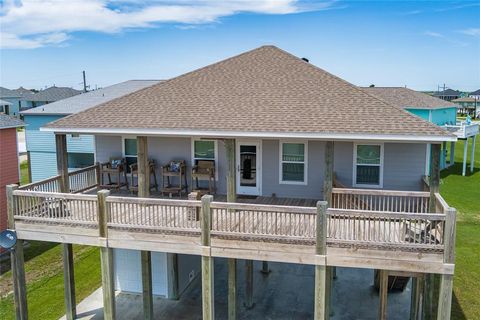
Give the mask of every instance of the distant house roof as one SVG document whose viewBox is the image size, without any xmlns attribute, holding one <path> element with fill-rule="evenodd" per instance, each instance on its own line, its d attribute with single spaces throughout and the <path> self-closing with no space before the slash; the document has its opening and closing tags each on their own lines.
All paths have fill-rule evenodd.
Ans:
<svg viewBox="0 0 480 320">
<path fill-rule="evenodd" d="M 31 90 L 26 89 L 22 87 L 20 87 L 17 89 L 11 91 L 15 92 L 22 100 L 29 100 L 30 102 L 30 97 L 31 99 L 34 95 L 34 91 L 33 93 Z"/>
<path fill-rule="evenodd" d="M 82 91 L 71 88 L 65 87 L 59 87 L 53 86 L 46 89 L 40 91 L 31 96 L 28 100 L 33 101 L 52 102 L 71 97 L 82 93 Z"/>
<path fill-rule="evenodd" d="M 470 93 L 470 95 L 480 95 L 480 89 L 479 89 L 475 91 Z"/>
<path fill-rule="evenodd" d="M 76 113 L 122 96 L 144 88 L 158 83 L 160 80 L 130 80 L 100 89 L 81 94 L 44 105 L 21 112 L 21 114 L 28 115 L 50 115 L 55 114 L 66 115 Z"/>
<path fill-rule="evenodd" d="M 452 107 L 456 107 L 455 104 L 429 95 L 427 94 L 403 87 L 367 87 L 369 88 L 364 88 L 366 91 L 387 102 L 401 108 L 430 109 L 436 109 Z"/>
<path fill-rule="evenodd" d="M 3 100 L 0 99 L 0 105 L 2 106 L 6 105 L 10 105 L 13 103 Z"/>
<path fill-rule="evenodd" d="M 48 131 L 82 133 L 141 134 L 217 137 L 283 137 L 362 140 L 368 139 L 405 141 L 410 140 L 434 141 L 455 140 L 454 136 L 441 128 L 410 114 L 327 72 L 274 46 L 264 46 L 121 97 L 50 123 L 41 129 Z"/>
<path fill-rule="evenodd" d="M 452 100 L 452 102 L 458 103 L 463 102 L 474 102 L 479 100 L 473 97 L 462 97 L 464 98 L 460 98 Z"/>
<path fill-rule="evenodd" d="M 450 96 L 460 96 L 461 94 L 461 92 L 456 90 L 450 89 L 446 89 L 446 90 L 434 93 L 434 96 L 439 96 L 443 97 Z"/>
<path fill-rule="evenodd" d="M 0 113 L 0 129 L 4 129 L 11 128 L 21 127 L 25 126 L 25 123 L 21 120 L 5 114 Z"/>
<path fill-rule="evenodd" d="M 0 87 L 0 98 L 15 98 L 20 97 L 18 93 L 13 90 L 8 89 L 3 87 Z"/>
</svg>

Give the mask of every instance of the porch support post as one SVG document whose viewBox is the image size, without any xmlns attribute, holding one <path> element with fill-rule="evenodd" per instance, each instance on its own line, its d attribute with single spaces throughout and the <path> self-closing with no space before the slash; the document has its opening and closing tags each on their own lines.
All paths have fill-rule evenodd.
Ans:
<svg viewBox="0 0 480 320">
<path fill-rule="evenodd" d="M 382 320 L 386 320 L 387 318 L 387 308 L 388 286 L 388 271 L 384 270 L 379 270 L 379 314 L 378 319 Z"/>
<path fill-rule="evenodd" d="M 150 195 L 150 186 L 148 158 L 148 151 L 147 136 L 137 136 L 137 161 L 138 169 L 138 197 L 143 198 L 148 198 Z"/>
<path fill-rule="evenodd" d="M 455 146 L 455 142 L 450 142 L 450 157 L 449 166 L 453 165 L 454 163 Z"/>
<path fill-rule="evenodd" d="M 422 311 L 423 297 L 423 276 L 412 277 L 412 290 L 411 297 L 410 316 L 410 320 L 419 320 Z"/>
<path fill-rule="evenodd" d="M 245 260 L 245 268 L 246 288 L 245 290 L 246 294 L 244 306 L 248 309 L 252 309 L 254 307 L 253 296 L 253 261 L 251 260 Z"/>
<path fill-rule="evenodd" d="M 236 150 L 235 139 L 225 139 L 224 142 L 226 152 L 227 164 L 227 202 L 236 202 L 237 193 L 236 188 Z M 232 320 L 236 319 L 237 309 L 236 303 L 237 289 L 237 278 L 236 274 L 237 270 L 236 265 L 236 259 L 232 258 L 228 258 L 227 262 L 228 268 L 228 319 Z"/>
<path fill-rule="evenodd" d="M 429 212 L 433 213 L 436 209 L 436 202 L 435 193 L 439 193 L 440 170 L 439 164 L 440 158 L 440 144 L 431 144 L 431 154 L 430 175 L 429 179 L 430 195 L 429 208 Z"/>
<path fill-rule="evenodd" d="M 15 306 L 16 319 L 23 320 L 29 319 L 28 318 L 27 296 L 26 291 L 25 270 L 24 263 L 23 240 L 19 239 L 10 254 L 12 275 L 13 279 L 14 298 Z M 16 210 L 13 193 L 18 187 L 18 185 L 6 185 L 7 201 L 7 228 L 14 230 L 15 228 L 14 215 Z"/>
<path fill-rule="evenodd" d="M 137 155 L 138 189 L 138 197 L 143 198 L 148 198 L 150 195 L 149 171 L 148 158 L 148 138 L 145 136 L 137 136 Z M 142 281 L 143 307 L 144 319 L 153 319 L 153 308 L 152 285 L 151 256 L 151 252 L 147 251 L 141 251 L 141 261 Z"/>
<path fill-rule="evenodd" d="M 76 305 L 75 288 L 74 273 L 73 250 L 72 244 L 66 243 L 62 243 L 62 250 L 64 274 L 64 294 L 66 313 L 66 319 L 71 320 L 76 318 Z M 60 177 L 60 192 L 65 193 L 70 193 L 68 169 L 68 157 L 66 135 L 64 134 L 55 134 L 56 147 L 57 167 L 57 172 Z"/>
<path fill-rule="evenodd" d="M 98 200 L 97 207 L 99 226 L 99 238 L 106 243 L 100 249 L 102 281 L 103 301 L 104 320 L 113 320 L 116 318 L 115 311 L 115 292 L 114 285 L 113 262 L 113 250 L 107 246 L 108 228 L 107 229 L 108 215 L 108 207 L 106 203 L 106 199 L 111 192 L 107 190 L 100 190 L 97 194 Z"/>
<path fill-rule="evenodd" d="M 323 320 L 329 318 L 328 310 L 327 291 L 326 289 L 327 285 L 327 269 L 326 265 L 315 265 L 315 289 L 314 312 L 314 320 Z M 327 216 L 326 216 L 328 204 L 325 200 L 317 202 L 316 231 L 316 255 L 325 256 L 327 252 L 326 247 L 327 223 Z"/>
<path fill-rule="evenodd" d="M 468 151 L 468 138 L 464 140 L 464 146 L 463 163 L 462 172 L 462 176 L 465 176 L 466 174 L 467 159 Z"/>
<path fill-rule="evenodd" d="M 73 249 L 72 244 L 64 243 L 62 246 L 63 261 L 64 277 L 64 293 L 66 312 L 66 320 L 72 320 L 76 318 L 76 302 L 75 291 L 74 270 Z"/>
<path fill-rule="evenodd" d="M 56 147 L 57 167 L 57 172 L 60 177 L 60 192 L 65 193 L 69 193 L 70 191 L 69 183 L 68 168 L 68 156 L 67 149 L 66 134 L 55 134 Z"/>
<path fill-rule="evenodd" d="M 179 299 L 178 276 L 178 255 L 175 253 L 167 253 L 167 267 L 168 273 L 167 277 L 168 281 L 168 298 L 172 300 L 177 300 Z"/>
<path fill-rule="evenodd" d="M 472 136 L 472 142 L 471 153 L 470 172 L 473 173 L 474 167 L 474 159 L 475 151 L 476 135 L 474 136 Z M 468 140 L 467 141 L 468 143 Z"/>
<path fill-rule="evenodd" d="M 144 315 L 143 319 L 148 320 L 154 320 L 153 313 L 153 308 L 152 285 L 152 280 L 151 257 L 151 251 L 141 251 L 141 259 L 142 281 L 143 308 L 143 315 Z"/>
<path fill-rule="evenodd" d="M 202 308 L 203 320 L 212 320 L 215 318 L 214 311 L 214 271 L 213 258 L 210 253 L 210 241 L 211 219 L 211 214 L 210 203 L 212 202 L 213 196 L 209 195 L 204 195 L 202 198 L 201 223 L 201 242 L 203 247 L 203 251 L 201 259 L 202 267 Z"/>
<path fill-rule="evenodd" d="M 446 320 L 450 319 L 452 298 L 453 282 L 453 275 L 449 274 L 441 274 L 437 318 L 439 320 Z M 453 264 L 455 259 L 455 231 L 456 211 L 453 207 L 446 210 L 446 217 L 444 235 L 444 263 Z"/>
<path fill-rule="evenodd" d="M 325 145 L 324 160 L 324 185 L 323 187 L 324 199 L 327 203 L 327 207 L 330 207 L 332 203 L 333 181 L 334 173 L 334 141 L 327 141 Z M 326 269 L 326 293 L 325 297 L 326 301 L 326 310 L 327 318 L 334 315 L 333 303 L 331 298 L 333 289 L 333 276 L 335 273 L 335 267 L 327 266 Z"/>
</svg>

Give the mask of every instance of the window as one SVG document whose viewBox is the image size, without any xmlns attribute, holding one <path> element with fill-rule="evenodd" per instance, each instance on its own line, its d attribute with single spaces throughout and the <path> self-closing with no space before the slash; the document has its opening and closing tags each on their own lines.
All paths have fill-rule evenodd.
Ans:
<svg viewBox="0 0 480 320">
<path fill-rule="evenodd" d="M 218 169 L 217 160 L 218 156 L 217 151 L 217 142 L 214 140 L 196 140 L 195 138 L 192 142 L 192 156 L 193 154 L 192 161 L 193 165 L 197 165 L 196 164 L 198 160 L 211 160 L 215 162 L 215 179 L 218 180 Z"/>
<path fill-rule="evenodd" d="M 354 186 L 377 187 L 382 187 L 383 183 L 383 145 L 377 144 L 355 144 L 354 155 Z"/>
<path fill-rule="evenodd" d="M 127 164 L 127 172 L 129 172 L 130 168 L 129 166 L 132 164 L 137 163 L 137 139 L 135 138 L 124 138 L 123 141 L 123 156 L 125 157 Z"/>
<path fill-rule="evenodd" d="M 307 143 L 302 143 L 280 142 L 280 183 L 293 184 L 307 184 L 306 174 L 307 172 Z"/>
</svg>

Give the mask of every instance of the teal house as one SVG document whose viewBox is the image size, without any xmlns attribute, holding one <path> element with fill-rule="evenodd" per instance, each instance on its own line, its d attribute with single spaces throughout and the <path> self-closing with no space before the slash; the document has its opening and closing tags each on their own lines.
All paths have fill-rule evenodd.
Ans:
<svg viewBox="0 0 480 320">
<path fill-rule="evenodd" d="M 458 105 L 448 101 L 403 87 L 370 87 L 364 89 L 371 94 L 413 114 L 425 120 L 442 127 L 456 135 L 458 139 L 468 141 L 468 137 L 473 140 L 470 158 L 470 169 L 473 173 L 475 139 L 476 136 L 479 132 L 479 125 L 462 122 L 458 123 L 456 118 Z M 454 164 L 454 158 L 455 142 L 451 142 L 450 153 L 450 158 L 447 163 L 447 146 L 444 141 L 442 148 L 440 163 L 442 169 Z M 465 143 L 463 165 L 463 175 L 466 175 L 466 165 L 468 153 L 468 143 Z M 426 173 L 428 173 L 430 160 L 428 148 L 426 158 Z"/>
<path fill-rule="evenodd" d="M 131 80 L 104 88 L 77 95 L 23 111 L 21 113 L 25 121 L 28 125 L 26 128 L 26 147 L 29 158 L 31 181 L 34 182 L 57 175 L 55 138 L 54 133 L 41 131 L 39 129 L 48 123 L 101 104 L 111 100 L 128 94 L 152 85 L 159 82 L 156 80 Z M 95 143 L 93 135 L 68 135 L 67 139 L 68 149 L 68 156 L 69 170 L 74 170 L 95 164 Z"/>
</svg>

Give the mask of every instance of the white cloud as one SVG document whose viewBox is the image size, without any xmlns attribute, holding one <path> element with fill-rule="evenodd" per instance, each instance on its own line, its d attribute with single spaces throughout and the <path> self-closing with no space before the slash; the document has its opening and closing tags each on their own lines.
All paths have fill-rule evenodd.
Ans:
<svg viewBox="0 0 480 320">
<path fill-rule="evenodd" d="M 470 29 L 461 30 L 460 32 L 467 35 L 476 37 L 480 37 L 480 28 L 468 28 Z"/>
<path fill-rule="evenodd" d="M 5 0 L 0 10 L 1 19 L 0 23 L 1 31 L 0 44 L 2 48 L 32 48 L 61 43 L 68 39 L 70 33 L 78 31 L 87 31 L 109 33 L 117 33 L 127 29 L 146 28 L 152 28 L 163 23 L 178 23 L 188 25 L 211 23 L 222 17 L 244 12 L 264 14 L 290 14 L 305 11 L 331 9 L 336 1 L 323 1 L 318 3 L 306 2 L 295 0 L 232 0 L 228 1 L 212 0 L 157 0 L 152 1 L 110 0 Z"/>
<path fill-rule="evenodd" d="M 429 36 L 438 38 L 442 38 L 445 36 L 437 32 L 430 31 L 426 31 L 422 34 Z"/>
</svg>

